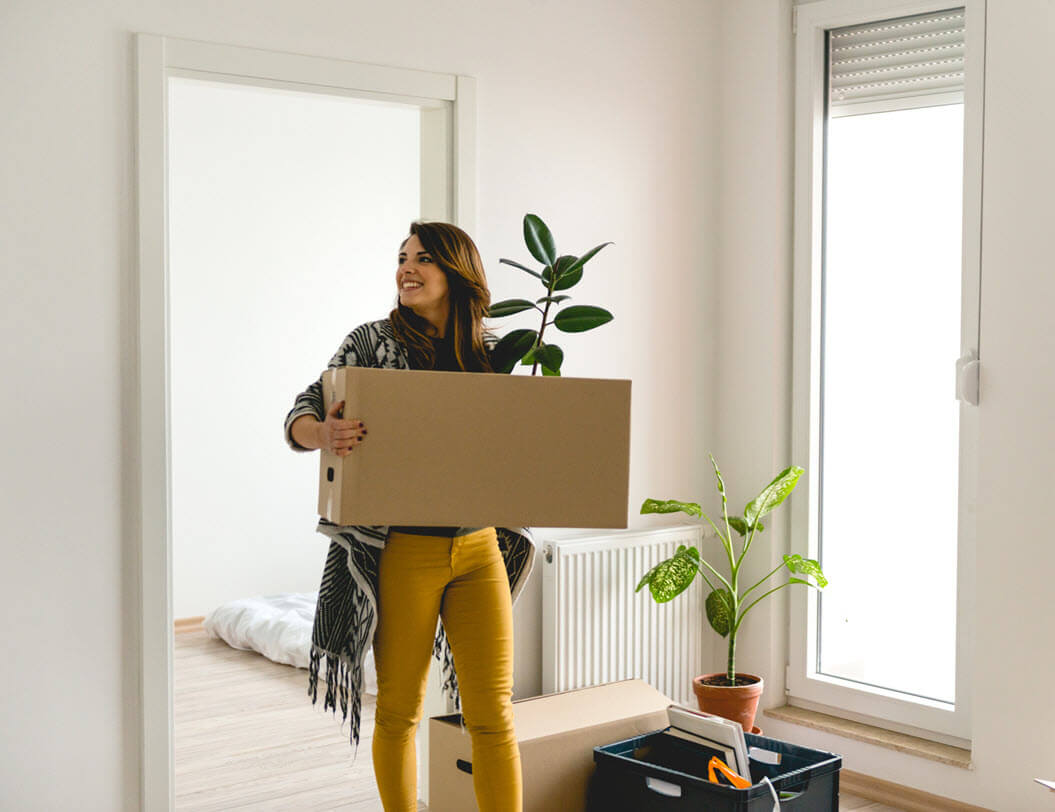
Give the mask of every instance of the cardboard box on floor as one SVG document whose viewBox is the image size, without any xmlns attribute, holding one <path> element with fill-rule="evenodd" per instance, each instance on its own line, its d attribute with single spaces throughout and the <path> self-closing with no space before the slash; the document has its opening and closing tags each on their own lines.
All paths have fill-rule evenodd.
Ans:
<svg viewBox="0 0 1055 812">
<path fill-rule="evenodd" d="M 367 429 L 366 439 L 345 457 L 321 454 L 319 514 L 340 525 L 407 525 L 623 528 L 627 526 L 629 458 L 630 381 L 534 376 L 346 367 L 328 370 L 323 376 L 324 405 L 344 400 L 343 416 L 362 420 Z"/>
<path fill-rule="evenodd" d="M 513 701 L 513 708 L 522 766 L 524 812 L 581 812 L 585 809 L 587 786 L 595 767 L 593 748 L 667 727 L 670 699 L 642 680 L 632 679 L 576 690 Z M 429 723 L 429 812 L 464 812 L 477 809 L 471 773 L 471 740 L 467 729 L 463 732 L 458 714 L 430 718 Z"/>
</svg>

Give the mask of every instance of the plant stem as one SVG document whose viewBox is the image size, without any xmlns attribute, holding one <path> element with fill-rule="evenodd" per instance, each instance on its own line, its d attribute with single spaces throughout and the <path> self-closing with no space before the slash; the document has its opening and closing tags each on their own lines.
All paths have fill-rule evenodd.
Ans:
<svg viewBox="0 0 1055 812">
<path fill-rule="evenodd" d="M 735 660 L 736 638 L 736 632 L 734 628 L 730 632 L 728 649 L 727 668 L 726 676 L 730 683 L 735 685 Z"/>
<path fill-rule="evenodd" d="M 729 581 L 724 578 L 714 567 L 701 556 L 699 562 L 708 568 L 721 582 L 724 586 L 732 592 L 732 586 Z"/>
<path fill-rule="evenodd" d="M 555 267 L 557 263 L 555 261 L 551 267 L 551 280 L 547 290 L 547 300 L 545 308 L 542 312 L 542 323 L 539 330 L 535 346 L 537 348 L 542 347 L 542 337 L 544 330 L 547 325 L 547 317 L 549 309 L 552 303 L 551 299 L 556 281 L 556 272 Z M 537 354 L 532 367 L 531 375 L 535 376 L 539 363 Z"/>
<path fill-rule="evenodd" d="M 731 576 L 734 587 L 734 593 L 737 580 L 737 576 L 739 565 L 739 561 L 734 561 L 734 552 L 732 542 L 731 530 L 728 519 L 727 500 L 723 487 L 721 494 L 722 502 L 722 514 L 726 530 L 727 550 L 731 571 Z"/>
<path fill-rule="evenodd" d="M 697 564 L 697 570 L 708 586 L 711 591 L 715 590 L 714 586 L 705 573 L 704 569 Z M 698 560 L 702 561 L 702 557 Z"/>
<path fill-rule="evenodd" d="M 701 511 L 700 515 L 709 523 L 722 543 L 723 547 L 727 551 L 727 556 L 731 563 L 733 558 L 732 554 L 730 541 L 725 537 L 711 518 L 705 513 Z"/>
<path fill-rule="evenodd" d="M 754 524 L 752 526 L 751 531 L 745 541 L 745 544 L 740 556 L 736 563 L 738 569 L 747 553 L 751 545 L 761 517 L 756 517 Z"/>
</svg>

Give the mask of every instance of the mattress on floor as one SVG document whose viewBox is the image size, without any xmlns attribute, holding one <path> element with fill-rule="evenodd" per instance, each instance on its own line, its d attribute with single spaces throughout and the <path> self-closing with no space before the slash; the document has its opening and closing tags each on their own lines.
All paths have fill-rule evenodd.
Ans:
<svg viewBox="0 0 1055 812">
<path fill-rule="evenodd" d="M 203 626 L 208 636 L 222 640 L 235 649 L 256 651 L 274 662 L 307 669 L 309 664 L 310 642 L 318 592 L 306 593 L 285 593 L 234 600 L 212 610 L 204 619 Z M 372 649 L 367 649 L 364 665 L 365 692 L 377 695 L 377 684 Z"/>
</svg>

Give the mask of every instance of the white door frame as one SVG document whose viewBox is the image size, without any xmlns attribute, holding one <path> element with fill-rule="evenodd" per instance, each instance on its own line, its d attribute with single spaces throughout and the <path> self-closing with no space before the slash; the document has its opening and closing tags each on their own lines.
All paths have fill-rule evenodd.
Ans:
<svg viewBox="0 0 1055 812">
<path fill-rule="evenodd" d="M 419 104 L 424 109 L 450 105 L 452 109 L 451 166 L 446 206 L 450 219 L 472 234 L 476 221 L 475 126 L 475 78 L 411 70 L 137 33 L 137 103 L 138 257 L 138 363 L 139 421 L 137 447 L 128 450 L 128 462 L 139 469 L 136 515 L 139 549 L 141 767 L 140 808 L 148 812 L 174 810 L 173 648 L 170 409 L 167 173 L 168 77 L 180 76 Z"/>
</svg>

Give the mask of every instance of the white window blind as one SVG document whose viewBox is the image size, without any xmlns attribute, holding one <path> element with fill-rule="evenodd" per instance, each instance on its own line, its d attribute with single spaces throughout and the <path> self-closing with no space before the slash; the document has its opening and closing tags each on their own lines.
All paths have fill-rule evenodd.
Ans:
<svg viewBox="0 0 1055 812">
<path fill-rule="evenodd" d="M 945 11 L 886 20 L 867 24 L 829 30 L 829 115 L 833 117 L 963 102 L 965 12 L 962 7 Z"/>
</svg>

